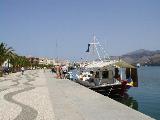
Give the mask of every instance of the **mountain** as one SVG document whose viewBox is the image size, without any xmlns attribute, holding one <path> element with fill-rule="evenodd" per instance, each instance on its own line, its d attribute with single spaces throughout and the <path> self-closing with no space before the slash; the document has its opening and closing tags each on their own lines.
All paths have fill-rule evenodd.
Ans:
<svg viewBox="0 0 160 120">
<path fill-rule="evenodd" d="M 140 63 L 142 65 L 160 65 L 160 50 L 151 51 L 149 50 L 141 49 L 139 50 L 138 50 L 125 54 L 121 56 L 120 55 L 121 59 L 122 59 L 129 63 L 133 64 L 137 65 L 135 64 Z"/>
</svg>

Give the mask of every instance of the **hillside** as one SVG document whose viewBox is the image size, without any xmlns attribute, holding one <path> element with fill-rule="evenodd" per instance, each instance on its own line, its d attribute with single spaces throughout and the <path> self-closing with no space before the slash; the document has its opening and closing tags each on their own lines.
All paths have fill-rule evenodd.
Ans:
<svg viewBox="0 0 160 120">
<path fill-rule="evenodd" d="M 132 63 L 130 64 L 135 64 L 140 63 L 142 65 L 151 65 L 155 66 L 156 65 L 160 65 L 160 50 L 152 51 L 141 49 L 139 50 L 137 50 L 126 54 L 121 56 L 121 58 L 127 62 Z"/>
</svg>

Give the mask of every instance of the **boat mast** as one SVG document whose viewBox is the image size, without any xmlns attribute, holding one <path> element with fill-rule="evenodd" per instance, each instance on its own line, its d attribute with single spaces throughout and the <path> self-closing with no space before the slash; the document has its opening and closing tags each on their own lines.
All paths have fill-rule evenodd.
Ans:
<svg viewBox="0 0 160 120">
<path fill-rule="evenodd" d="M 93 55 L 95 55 L 95 51 L 96 45 L 95 46 L 96 41 L 96 37 L 93 33 Z"/>
<path fill-rule="evenodd" d="M 93 33 L 93 42 L 92 43 L 88 43 L 93 46 L 93 55 L 95 55 L 95 50 L 97 53 L 98 57 L 101 62 L 102 60 L 97 48 L 97 45 L 99 45 L 99 42 L 96 42 L 96 37 Z"/>
<path fill-rule="evenodd" d="M 105 51 L 98 40 L 97 40 L 95 35 L 93 33 L 93 42 L 89 43 L 89 47 L 91 44 L 91 49 L 90 53 L 94 56 L 98 55 L 98 59 L 103 62 L 103 60 L 104 62 L 107 57 L 110 61 L 110 59 L 109 54 Z M 104 58 L 104 59 L 101 58 L 105 57 Z M 89 48 L 88 47 L 88 49 L 89 49 Z M 88 51 L 89 53 L 89 50 Z M 99 52 L 99 50 L 100 50 L 100 51 Z M 101 54 L 100 55 L 100 53 L 101 53 Z M 103 55 L 104 55 L 104 56 L 103 57 Z"/>
</svg>

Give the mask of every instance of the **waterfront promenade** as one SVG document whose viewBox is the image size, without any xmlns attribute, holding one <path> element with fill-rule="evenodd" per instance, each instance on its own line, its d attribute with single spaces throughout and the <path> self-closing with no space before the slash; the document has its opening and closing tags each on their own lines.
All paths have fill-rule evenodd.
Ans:
<svg viewBox="0 0 160 120">
<path fill-rule="evenodd" d="M 0 78 L 0 120 L 108 120 L 151 120 L 152 118 L 132 109 L 113 100 L 88 89 L 78 84 L 68 80 L 64 79 L 55 79 L 53 74 L 48 71 L 38 70 L 30 70 L 25 72 L 23 76 L 21 73 L 16 73 L 5 76 Z"/>
</svg>

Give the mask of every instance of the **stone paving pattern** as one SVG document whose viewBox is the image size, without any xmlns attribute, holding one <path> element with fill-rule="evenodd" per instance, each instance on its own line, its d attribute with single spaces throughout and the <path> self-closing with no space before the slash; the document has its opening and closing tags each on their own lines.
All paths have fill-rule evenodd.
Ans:
<svg viewBox="0 0 160 120">
<path fill-rule="evenodd" d="M 21 73 L 9 74 L 11 75 L 0 78 L 0 120 L 53 120 L 55 119 L 54 114 L 50 100 L 49 95 L 48 89 L 46 85 L 46 79 L 42 70 L 28 70 L 30 71 L 25 71 L 24 75 L 21 75 Z"/>
<path fill-rule="evenodd" d="M 0 78 L 0 120 L 151 120 L 152 118 L 132 109 L 113 100 L 88 89 L 78 84 L 66 79 L 55 79 L 53 74 L 48 71 L 38 70 L 29 70 L 25 72 L 23 76 L 19 73 L 11 74 Z"/>
</svg>

